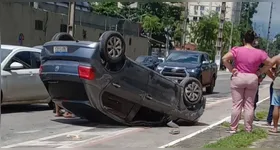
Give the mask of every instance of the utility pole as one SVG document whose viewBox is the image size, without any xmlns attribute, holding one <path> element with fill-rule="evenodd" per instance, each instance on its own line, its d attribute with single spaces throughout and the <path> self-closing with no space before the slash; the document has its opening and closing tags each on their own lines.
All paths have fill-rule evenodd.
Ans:
<svg viewBox="0 0 280 150">
<path fill-rule="evenodd" d="M 183 2 L 185 6 L 184 15 L 183 29 L 182 42 L 181 40 L 182 46 L 185 45 L 186 39 L 187 26 L 188 14 L 188 2 Z"/>
<path fill-rule="evenodd" d="M 75 15 L 75 11 L 76 3 L 74 2 L 69 2 L 68 15 L 68 28 L 67 32 L 74 37 L 74 29 Z"/>
<path fill-rule="evenodd" d="M 225 19 L 226 7 L 226 2 L 222 2 L 221 10 L 220 19 L 219 29 L 218 36 L 216 43 L 216 47 L 217 49 L 215 59 L 215 61 L 218 67 L 218 70 L 220 70 L 221 60 L 222 43 L 223 31 L 223 27 Z"/>
<path fill-rule="evenodd" d="M 271 2 L 270 14 L 268 28 L 267 39 L 267 43 L 266 50 L 269 56 L 269 38 L 270 34 L 271 22 L 273 7 L 273 2 Z"/>
<path fill-rule="evenodd" d="M 233 35 L 234 23 L 236 23 L 237 22 L 235 18 L 235 15 L 236 7 L 234 6 L 233 5 L 232 12 L 231 19 L 232 17 L 231 22 L 231 27 L 230 38 L 229 51 L 232 47 L 232 43 Z"/>
</svg>

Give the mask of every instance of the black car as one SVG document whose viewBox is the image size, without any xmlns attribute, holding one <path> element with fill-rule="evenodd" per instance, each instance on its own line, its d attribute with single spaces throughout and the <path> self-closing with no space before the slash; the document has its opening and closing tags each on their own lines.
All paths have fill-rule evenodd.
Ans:
<svg viewBox="0 0 280 150">
<path fill-rule="evenodd" d="M 43 49 L 41 54 L 42 62 L 40 69 L 40 76 L 54 102 L 60 106 L 78 116 L 94 121 L 100 121 L 100 119 L 108 121 L 112 120 L 127 125 L 157 125 L 181 119 L 191 123 L 196 123 L 205 110 L 205 99 L 202 94 L 202 87 L 199 81 L 194 78 L 186 78 L 179 84 L 146 67 L 139 64 L 125 56 L 126 44 L 121 34 L 113 31 L 107 31 L 103 33 L 98 42 L 78 41 L 66 33 L 62 33 L 43 45 Z"/>
<path fill-rule="evenodd" d="M 147 67 L 153 70 L 157 69 L 155 68 L 162 62 L 157 58 L 159 57 L 153 56 L 139 56 L 135 61 L 141 64 L 142 65 Z"/>
<path fill-rule="evenodd" d="M 201 82 L 202 86 L 206 88 L 206 92 L 209 94 L 213 93 L 214 88 L 215 86 L 217 75 L 217 67 L 216 63 L 212 63 L 210 59 L 208 54 L 204 52 L 198 51 L 179 50 L 175 50 L 170 52 L 169 56 L 167 57 L 165 61 L 157 66 L 156 71 L 165 76 L 180 83 L 184 78 L 189 77 L 193 77 L 197 79 Z"/>
</svg>

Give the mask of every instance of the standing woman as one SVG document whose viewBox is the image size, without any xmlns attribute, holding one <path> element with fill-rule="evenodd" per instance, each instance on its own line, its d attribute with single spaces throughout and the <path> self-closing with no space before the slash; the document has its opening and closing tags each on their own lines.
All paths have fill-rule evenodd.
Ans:
<svg viewBox="0 0 280 150">
<path fill-rule="evenodd" d="M 269 70 L 272 65 L 272 61 L 264 50 L 257 49 L 252 46 L 257 36 L 254 31 L 250 30 L 245 33 L 243 43 L 244 41 L 244 46 L 232 48 L 228 53 L 224 55 L 222 59 L 224 64 L 229 70 L 232 74 L 231 85 L 231 93 L 233 101 L 231 117 L 230 133 L 236 133 L 241 115 L 242 109 L 244 109 L 244 121 L 247 133 L 252 131 L 252 126 L 254 115 L 254 102 L 258 86 L 258 79 L 261 74 L 265 73 Z M 234 67 L 228 62 L 233 60 L 235 65 Z M 260 70 L 259 67 L 263 63 L 264 65 Z"/>
</svg>

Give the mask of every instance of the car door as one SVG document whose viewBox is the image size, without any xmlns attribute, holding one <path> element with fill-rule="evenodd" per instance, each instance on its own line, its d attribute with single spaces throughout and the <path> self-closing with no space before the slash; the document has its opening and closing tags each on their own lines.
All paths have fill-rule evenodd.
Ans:
<svg viewBox="0 0 280 150">
<path fill-rule="evenodd" d="M 40 57 L 41 53 L 39 52 L 30 52 L 31 54 L 31 70 L 32 74 L 30 74 L 31 78 L 31 79 L 33 82 L 33 84 L 31 88 L 32 93 L 34 93 L 32 97 L 37 100 L 41 100 L 45 99 L 49 97 L 49 95 L 44 85 L 39 76 L 39 70 L 41 63 Z"/>
<path fill-rule="evenodd" d="M 208 77 L 209 73 L 209 64 L 207 62 L 204 54 L 202 54 L 201 57 L 201 62 L 202 66 L 201 64 L 202 76 L 202 80 L 201 78 L 202 85 L 204 85 L 208 84 L 209 80 L 208 78 L 210 77 Z"/>
<path fill-rule="evenodd" d="M 111 82 L 107 88 L 107 89 L 110 93 L 114 93 L 123 98 L 129 100 L 133 101 L 137 103 L 141 103 L 145 96 L 147 92 L 146 85 L 147 87 L 148 77 L 148 72 L 146 67 L 134 62 L 128 60 L 124 67 L 120 73 L 112 74 L 114 76 Z"/>
<path fill-rule="evenodd" d="M 5 95 L 6 101 L 18 101 L 22 100 L 22 101 L 26 100 L 30 100 L 34 97 L 31 95 L 35 94 L 31 91 L 33 87 L 32 88 L 33 83 L 31 62 L 31 56 L 29 51 L 18 51 L 20 52 L 16 52 L 5 66 L 4 69 L 6 72 L 6 76 L 3 77 L 4 81 L 5 79 L 7 84 L 7 89 Z M 23 68 L 14 70 L 9 68 L 11 67 L 10 66 L 13 62 L 17 62 L 23 65 Z"/>
<path fill-rule="evenodd" d="M 179 99 L 176 98 L 177 89 L 178 90 L 175 83 L 161 75 L 154 71 L 150 71 L 149 74 L 149 78 L 148 87 L 147 85 L 148 92 L 145 100 L 149 102 L 154 103 L 161 104 L 161 107 L 156 106 L 154 107 L 158 107 L 158 109 L 164 108 L 171 109 L 172 107 L 175 103 L 171 101 L 175 101 Z"/>
</svg>

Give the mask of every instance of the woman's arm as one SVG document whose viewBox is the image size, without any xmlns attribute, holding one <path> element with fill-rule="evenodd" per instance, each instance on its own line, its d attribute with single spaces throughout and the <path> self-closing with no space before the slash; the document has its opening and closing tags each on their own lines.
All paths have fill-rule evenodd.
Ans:
<svg viewBox="0 0 280 150">
<path fill-rule="evenodd" d="M 264 73 L 267 73 L 272 66 L 273 66 L 274 62 L 274 60 L 269 57 L 266 59 L 265 59 L 263 63 L 265 65 L 258 71 L 257 75 L 260 75 Z"/>
<path fill-rule="evenodd" d="M 223 63 L 226 68 L 231 72 L 232 72 L 234 68 L 233 67 L 231 63 L 230 62 L 232 59 L 233 61 L 233 54 L 230 52 L 229 52 L 225 54 L 222 58 Z"/>
<path fill-rule="evenodd" d="M 273 81 L 275 78 L 275 77 L 272 71 L 270 70 L 269 69 L 266 73 L 268 77 L 269 76 Z"/>
</svg>

